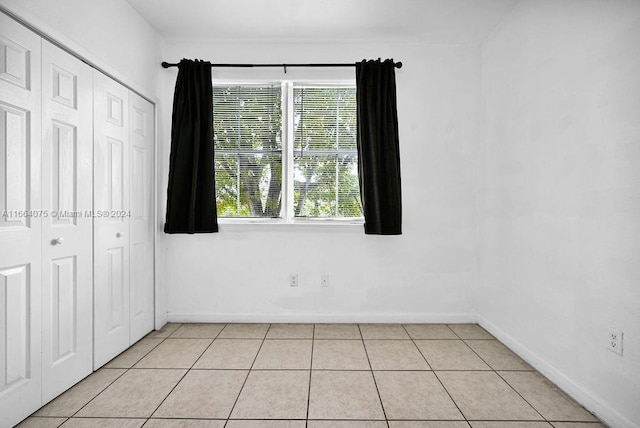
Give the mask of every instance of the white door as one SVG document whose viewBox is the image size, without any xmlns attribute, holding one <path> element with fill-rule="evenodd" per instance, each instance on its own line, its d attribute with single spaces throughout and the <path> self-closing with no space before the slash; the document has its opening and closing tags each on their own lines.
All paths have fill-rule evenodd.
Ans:
<svg viewBox="0 0 640 428">
<path fill-rule="evenodd" d="M 93 120 L 93 75 L 91 67 L 46 41 L 42 41 L 42 104 L 43 110 L 42 137 L 42 193 L 43 207 L 51 213 L 42 223 L 42 377 L 43 381 L 42 401 L 46 403 L 92 372 L 92 308 L 93 304 L 92 295 L 92 219 L 90 215 L 92 207 Z"/>
<path fill-rule="evenodd" d="M 41 227 L 41 178 L 40 174 L 41 148 L 40 138 L 41 110 L 41 38 L 0 12 L 0 416 L 0 426 L 11 426 L 27 416 L 40 406 L 41 400 Z"/>
<path fill-rule="evenodd" d="M 154 325 L 154 236 L 153 211 L 154 201 L 153 193 L 154 126 L 154 110 L 153 105 L 133 92 L 129 92 L 130 132 L 130 168 L 131 174 L 130 207 L 131 211 L 130 224 L 130 252 L 131 256 L 130 271 L 130 343 L 133 344 L 153 329 Z"/>
<path fill-rule="evenodd" d="M 98 368 L 127 348 L 130 344 L 129 247 L 129 137 L 128 90 L 101 73 L 94 71 L 94 283 L 94 369 Z"/>
</svg>

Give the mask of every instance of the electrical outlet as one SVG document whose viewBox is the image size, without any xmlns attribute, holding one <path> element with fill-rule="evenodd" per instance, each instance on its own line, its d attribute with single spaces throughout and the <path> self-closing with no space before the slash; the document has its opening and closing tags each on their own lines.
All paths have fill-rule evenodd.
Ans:
<svg viewBox="0 0 640 428">
<path fill-rule="evenodd" d="M 296 273 L 291 273 L 289 276 L 289 283 L 290 287 L 298 287 L 298 274 Z"/>
<path fill-rule="evenodd" d="M 623 332 L 619 330 L 614 329 L 610 329 L 609 333 L 608 342 L 608 349 L 613 352 L 622 356 L 623 354 Z"/>
<path fill-rule="evenodd" d="M 321 277 L 321 287 L 325 288 L 330 286 L 330 279 L 328 274 L 322 274 Z"/>
</svg>

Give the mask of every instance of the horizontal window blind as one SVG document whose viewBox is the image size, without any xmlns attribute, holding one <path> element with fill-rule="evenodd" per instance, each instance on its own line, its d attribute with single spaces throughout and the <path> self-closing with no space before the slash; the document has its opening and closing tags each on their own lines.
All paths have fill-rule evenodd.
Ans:
<svg viewBox="0 0 640 428">
<path fill-rule="evenodd" d="M 279 217 L 281 212 L 282 190 L 282 89 L 280 85 L 253 85 L 213 86 L 213 109 L 217 208 L 219 217 Z"/>
<path fill-rule="evenodd" d="M 294 156 L 294 215 L 298 217 L 352 218 L 362 216 L 358 181 L 356 135 L 357 129 L 356 96 L 355 87 L 294 87 L 293 93 L 294 107 L 294 140 L 293 144 Z"/>
<path fill-rule="evenodd" d="M 314 87 L 275 83 L 267 85 L 214 85 L 213 90 L 216 187 L 216 200 L 219 217 L 282 217 L 284 213 L 292 212 L 295 218 L 362 218 L 359 188 L 356 140 L 357 124 L 355 87 Z M 283 107 L 283 99 L 293 100 L 293 114 L 289 117 Z M 282 207 L 285 188 L 292 190 L 293 198 L 288 198 L 288 207 Z M 294 160 L 287 171 L 283 171 L 283 160 L 288 156 Z M 282 141 L 283 129 L 294 129 L 288 141 Z M 293 177 L 292 182 L 284 183 L 285 177 Z"/>
</svg>

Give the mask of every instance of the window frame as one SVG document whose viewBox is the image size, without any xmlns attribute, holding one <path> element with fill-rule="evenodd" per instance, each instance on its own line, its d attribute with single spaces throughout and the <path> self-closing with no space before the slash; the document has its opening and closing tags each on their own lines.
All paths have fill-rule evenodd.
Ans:
<svg viewBox="0 0 640 428">
<path fill-rule="evenodd" d="M 355 87 L 355 80 L 347 80 L 275 79 L 249 80 L 212 79 L 213 86 L 236 86 L 249 85 L 253 86 L 268 85 L 281 85 L 282 122 L 281 127 L 282 153 L 282 205 L 280 217 L 218 217 L 218 223 L 224 225 L 307 225 L 311 226 L 322 225 L 345 226 L 356 225 L 360 226 L 364 224 L 364 217 L 295 217 L 294 208 L 294 148 L 295 144 L 294 103 L 294 87 L 316 88 L 331 87 Z"/>
</svg>

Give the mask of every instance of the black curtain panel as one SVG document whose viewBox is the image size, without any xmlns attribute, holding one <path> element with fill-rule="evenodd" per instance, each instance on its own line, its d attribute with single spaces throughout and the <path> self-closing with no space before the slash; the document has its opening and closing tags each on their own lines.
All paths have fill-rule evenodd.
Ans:
<svg viewBox="0 0 640 428">
<path fill-rule="evenodd" d="M 365 234 L 398 235 L 402 233 L 401 181 L 395 77 L 395 69 L 393 59 L 388 59 L 382 62 L 378 59 L 356 63 L 357 109 L 357 140 L 360 190 L 365 222 Z"/>
<path fill-rule="evenodd" d="M 213 126 L 213 105 L 211 67 L 209 62 L 183 59 L 178 66 L 179 70 L 175 87 L 172 120 L 171 145 L 165 233 L 185 234 L 218 232 L 215 191 Z"/>
</svg>

